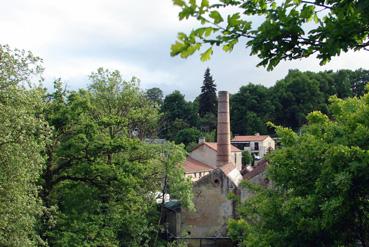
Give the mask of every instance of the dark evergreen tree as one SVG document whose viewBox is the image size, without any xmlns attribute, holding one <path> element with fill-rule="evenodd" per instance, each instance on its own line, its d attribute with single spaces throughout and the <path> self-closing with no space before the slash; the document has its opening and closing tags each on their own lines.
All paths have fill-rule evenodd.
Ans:
<svg viewBox="0 0 369 247">
<path fill-rule="evenodd" d="M 199 97 L 199 114 L 202 118 L 205 114 L 210 113 L 212 113 L 216 115 L 217 111 L 217 103 L 216 88 L 216 84 L 215 84 L 211 74 L 210 75 L 210 70 L 208 67 L 205 72 L 203 84 L 201 88 L 201 93 Z"/>
</svg>

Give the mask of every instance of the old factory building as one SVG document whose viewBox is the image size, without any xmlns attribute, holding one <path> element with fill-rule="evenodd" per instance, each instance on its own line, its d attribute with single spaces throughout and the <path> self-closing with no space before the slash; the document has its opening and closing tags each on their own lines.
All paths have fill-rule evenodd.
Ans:
<svg viewBox="0 0 369 247">
<path fill-rule="evenodd" d="M 225 91 L 220 91 L 218 97 L 217 143 L 211 143 L 203 141 L 189 154 L 184 165 L 184 169 L 187 176 L 191 178 L 193 182 L 193 200 L 195 207 L 195 211 L 182 210 L 179 218 L 181 222 L 177 222 L 177 235 L 186 236 L 189 238 L 209 238 L 220 239 L 226 236 L 227 223 L 230 218 L 236 217 L 236 202 L 229 199 L 229 193 L 233 193 L 241 197 L 241 201 L 246 200 L 251 194 L 240 186 L 241 181 L 246 179 L 261 184 L 267 184 L 264 174 L 265 168 L 267 164 L 263 160 L 252 169 L 241 171 L 242 167 L 241 161 L 242 157 L 241 150 L 236 147 L 231 145 L 231 139 L 229 105 L 229 94 Z M 228 246 L 224 243 L 219 244 L 212 246 Z M 191 245 L 196 247 L 196 244 Z"/>
</svg>

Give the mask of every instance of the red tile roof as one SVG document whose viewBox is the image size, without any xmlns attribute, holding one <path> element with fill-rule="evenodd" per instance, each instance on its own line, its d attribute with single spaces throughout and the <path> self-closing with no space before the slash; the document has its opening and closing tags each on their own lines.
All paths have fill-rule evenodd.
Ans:
<svg viewBox="0 0 369 247">
<path fill-rule="evenodd" d="M 205 145 L 209 147 L 215 151 L 217 151 L 217 143 L 215 142 L 205 142 L 203 143 L 202 143 L 196 146 L 193 150 L 197 149 L 198 148 L 203 145 Z M 231 152 L 241 152 L 241 150 L 236 147 L 232 145 L 231 146 Z"/>
<path fill-rule="evenodd" d="M 258 141 L 262 141 L 266 139 L 266 138 L 270 136 L 266 135 L 246 135 L 244 136 L 235 136 L 232 140 L 232 142 L 243 142 Z"/>
<path fill-rule="evenodd" d="M 227 163 L 229 164 L 226 164 L 220 167 L 221 170 L 227 175 L 233 170 L 237 167 L 232 163 Z"/>
<path fill-rule="evenodd" d="M 268 163 L 267 160 L 263 159 L 254 167 L 252 171 L 248 172 L 247 173 L 243 175 L 243 178 L 248 180 L 256 176 L 265 171 L 266 168 Z"/>
<path fill-rule="evenodd" d="M 189 156 L 188 156 L 185 162 L 184 163 L 184 167 L 185 173 L 190 173 L 199 172 L 210 171 L 215 169 L 206 164 L 194 159 Z"/>
</svg>

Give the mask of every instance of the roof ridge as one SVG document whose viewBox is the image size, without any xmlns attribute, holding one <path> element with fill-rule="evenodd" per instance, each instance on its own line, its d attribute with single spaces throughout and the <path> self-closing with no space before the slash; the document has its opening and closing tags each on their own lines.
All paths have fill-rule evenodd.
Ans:
<svg viewBox="0 0 369 247">
<path fill-rule="evenodd" d="M 205 163 L 194 158 L 189 155 L 189 157 L 188 155 L 186 159 L 190 159 L 202 164 L 203 165 L 208 167 L 212 169 L 215 169 L 213 167 Z"/>
<path fill-rule="evenodd" d="M 217 147 L 211 146 L 213 145 L 217 145 L 217 142 L 203 142 L 201 143 L 200 143 L 196 146 L 195 146 L 191 152 L 192 152 L 200 147 L 200 146 L 205 145 L 212 149 L 213 150 L 217 152 Z M 231 152 L 238 152 L 243 151 L 241 150 L 235 146 L 231 144 Z"/>
</svg>

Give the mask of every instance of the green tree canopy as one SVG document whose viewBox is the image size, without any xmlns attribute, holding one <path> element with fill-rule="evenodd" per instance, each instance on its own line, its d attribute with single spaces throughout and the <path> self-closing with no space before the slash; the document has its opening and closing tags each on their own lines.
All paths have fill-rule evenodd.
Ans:
<svg viewBox="0 0 369 247">
<path fill-rule="evenodd" d="M 304 72 L 297 70 L 290 70 L 285 78 L 276 82 L 275 85 L 269 88 L 259 85 L 249 84 L 241 87 L 237 93 L 231 96 L 231 120 L 233 134 L 253 134 L 257 132 L 264 133 L 274 134 L 273 130 L 267 127 L 266 122 L 271 121 L 276 124 L 285 126 L 297 130 L 306 122 L 306 115 L 314 110 L 318 110 L 329 115 L 328 100 L 330 96 L 336 95 L 340 98 L 344 98 L 352 96 L 362 96 L 364 93 L 364 86 L 369 80 L 369 74 L 367 70 L 359 69 L 354 71 L 346 70 L 316 72 Z"/>
<path fill-rule="evenodd" d="M 91 75 L 89 88 L 71 92 L 64 92 L 60 81 L 55 82 L 56 90 L 49 97 L 48 106 L 45 111 L 46 118 L 53 127 L 52 141 L 47 148 L 47 161 L 42 183 L 42 198 L 46 208 L 40 229 L 41 237 L 52 246 L 153 246 L 160 231 L 159 220 L 160 215 L 154 198 L 155 192 L 163 191 L 164 177 L 168 188 L 164 191 L 171 194 L 172 198 L 180 199 L 184 206 L 191 205 L 190 183 L 185 179 L 183 170 L 179 166 L 184 159 L 185 153 L 183 148 L 170 143 L 163 145 L 147 144 L 141 140 L 157 128 L 158 111 L 145 96 L 144 92 L 139 89 L 137 80 L 124 81 L 119 72 L 99 69 Z M 139 133 L 133 134 L 137 128 Z"/>
<path fill-rule="evenodd" d="M 134 77 L 130 80 L 123 80 L 119 71 L 110 71 L 106 69 L 100 68 L 96 72 L 91 74 L 90 77 L 91 83 L 89 87 L 89 93 L 91 93 L 95 114 L 100 121 L 108 120 L 107 125 L 112 124 L 109 128 L 110 136 L 120 135 L 125 134 L 130 137 L 133 135 L 137 135 L 140 139 L 154 135 L 157 127 L 158 115 L 158 111 L 145 96 L 144 92 L 141 91 L 139 87 L 139 80 Z M 117 127 L 113 127 L 114 123 L 118 125 Z"/>
<path fill-rule="evenodd" d="M 184 129 L 179 131 L 175 138 L 175 142 L 178 144 L 182 144 L 181 143 L 187 146 L 190 144 L 197 144 L 199 139 L 203 135 L 202 132 L 195 128 L 186 128 Z M 190 151 L 192 150 L 187 150 Z"/>
<path fill-rule="evenodd" d="M 251 55 L 257 55 L 261 60 L 260 65 L 265 66 L 271 71 L 280 61 L 298 59 L 316 55 L 323 65 L 328 62 L 331 58 L 349 50 L 369 50 L 369 44 L 368 36 L 369 32 L 369 3 L 365 0 L 354 1 L 350 0 L 314 0 L 310 1 L 298 0 L 218 0 L 214 1 L 204 0 L 199 1 L 193 0 L 173 0 L 173 3 L 181 8 L 179 15 L 180 20 L 187 19 L 191 17 L 195 19 L 200 23 L 200 27 L 195 28 L 187 34 L 179 32 L 177 42 L 171 46 L 171 56 L 179 55 L 184 58 L 191 55 L 205 45 L 206 47 L 201 54 L 201 60 L 208 60 L 213 52 L 213 46 L 221 46 L 226 53 L 232 51 L 235 45 L 240 42 L 251 48 Z"/>
<path fill-rule="evenodd" d="M 230 226 L 230 234 L 245 246 L 368 246 L 369 240 L 369 156 L 368 152 L 369 134 L 369 93 L 360 98 L 348 98 L 344 100 L 332 96 L 329 108 L 332 115 L 332 121 L 328 116 L 316 111 L 307 115 L 308 123 L 301 131 L 301 135 L 297 135 L 290 129 L 277 127 L 277 132 L 282 141 L 282 148 L 275 151 L 269 156 L 268 178 L 273 181 L 273 186 L 269 188 L 264 188 L 248 185 L 257 194 L 242 205 L 239 210 L 241 215 L 240 219 L 231 221 Z"/>
<path fill-rule="evenodd" d="M 348 70 L 342 70 L 338 71 L 335 75 L 335 82 L 337 89 L 337 96 L 341 98 L 352 96 L 362 96 L 365 92 L 365 86 L 369 81 L 369 70 L 359 69 L 354 71 Z"/>
<path fill-rule="evenodd" d="M 42 153 L 45 147 L 49 133 L 48 124 L 42 119 L 42 111 L 44 107 L 43 97 L 43 91 L 33 85 L 32 81 L 39 78 L 42 71 L 40 64 L 40 59 L 25 51 L 11 49 L 7 46 L 0 45 L 0 157 L 0 246 L 20 247 L 25 246 L 35 246 L 41 243 L 36 232 L 35 225 L 42 208 L 39 200 L 37 183 L 44 164 Z"/>
<path fill-rule="evenodd" d="M 329 82 L 325 78 L 321 78 L 319 74 L 299 71 L 291 70 L 285 78 L 277 82 L 275 86 L 272 87 L 271 91 L 275 104 L 275 111 L 273 112 L 274 122 L 281 125 L 289 127 L 296 130 L 306 123 L 306 115 L 315 110 L 319 110 L 325 113 L 328 113 L 327 105 L 327 101 L 330 96 L 334 94 L 334 92 L 326 93 L 321 88 L 323 84 Z"/>
<path fill-rule="evenodd" d="M 247 151 L 243 151 L 242 154 L 242 165 L 245 166 L 246 166 L 253 163 L 253 157 L 251 153 L 249 152 L 251 151 L 245 150 Z"/>
<path fill-rule="evenodd" d="M 193 126 L 197 126 L 198 120 L 197 109 L 197 105 L 191 102 L 187 102 L 183 94 L 182 94 L 177 90 L 172 93 L 166 96 L 164 100 L 161 110 L 162 114 L 161 122 L 160 131 L 159 135 L 170 140 L 174 140 L 179 130 L 189 127 Z"/>
<path fill-rule="evenodd" d="M 155 103 L 160 107 L 162 105 L 163 101 L 163 96 L 164 98 L 163 92 L 160 88 L 156 87 L 148 89 L 147 89 L 145 93 L 146 97 L 150 100 Z"/>
<path fill-rule="evenodd" d="M 274 106 L 271 100 L 270 90 L 262 85 L 249 84 L 240 88 L 239 92 L 231 96 L 231 122 L 232 132 L 235 134 L 252 134 L 259 133 L 266 134 L 268 131 L 265 123 L 270 120 L 271 115 L 274 109 Z"/>
</svg>

